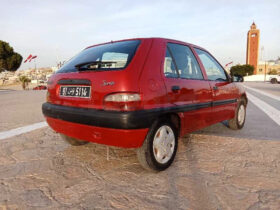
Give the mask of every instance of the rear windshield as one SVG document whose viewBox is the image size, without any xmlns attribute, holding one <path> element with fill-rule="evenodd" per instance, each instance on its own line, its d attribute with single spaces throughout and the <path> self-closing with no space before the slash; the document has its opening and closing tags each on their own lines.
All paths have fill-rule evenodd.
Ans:
<svg viewBox="0 0 280 210">
<path fill-rule="evenodd" d="M 88 48 L 84 50 L 70 60 L 57 71 L 57 73 L 73 72 L 78 71 L 97 71 L 116 70 L 120 70 L 125 68 L 129 63 L 132 59 L 135 53 L 140 42 L 140 40 L 133 40 L 129 41 L 125 41 L 106 44 Z"/>
</svg>

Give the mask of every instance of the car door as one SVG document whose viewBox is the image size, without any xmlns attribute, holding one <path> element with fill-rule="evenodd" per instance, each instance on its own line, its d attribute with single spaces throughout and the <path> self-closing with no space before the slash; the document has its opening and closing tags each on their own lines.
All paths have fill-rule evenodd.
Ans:
<svg viewBox="0 0 280 210">
<path fill-rule="evenodd" d="M 195 48 L 195 50 L 199 58 L 208 78 L 208 80 L 212 90 L 213 100 L 212 107 L 213 105 L 213 123 L 222 121 L 230 119 L 234 117 L 237 99 L 236 98 L 237 87 L 230 81 L 230 78 L 221 65 L 217 62 L 215 58 L 207 52 L 201 49 Z"/>
<path fill-rule="evenodd" d="M 204 80 L 204 77 L 197 61 L 190 47 L 185 45 L 174 43 L 167 43 L 166 52 L 164 62 L 164 78 L 170 105 L 176 108 L 183 117 L 183 121 L 181 126 L 183 134 L 189 132 L 193 131 L 206 126 L 209 125 L 211 118 L 211 110 L 212 94 L 210 86 L 208 81 Z"/>
</svg>

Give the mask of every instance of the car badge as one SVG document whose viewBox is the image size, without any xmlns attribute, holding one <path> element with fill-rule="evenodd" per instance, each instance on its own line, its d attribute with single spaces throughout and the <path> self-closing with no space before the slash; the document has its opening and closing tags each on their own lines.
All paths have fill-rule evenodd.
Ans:
<svg viewBox="0 0 280 210">
<path fill-rule="evenodd" d="M 108 82 L 105 80 L 103 80 L 103 82 L 102 86 L 112 86 L 116 83 L 113 81 Z"/>
</svg>

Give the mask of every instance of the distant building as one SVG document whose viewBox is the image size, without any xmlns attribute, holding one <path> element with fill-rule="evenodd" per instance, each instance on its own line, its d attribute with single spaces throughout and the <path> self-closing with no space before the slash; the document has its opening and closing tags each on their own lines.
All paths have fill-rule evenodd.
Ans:
<svg viewBox="0 0 280 210">
<path fill-rule="evenodd" d="M 16 74 L 14 73 L 16 72 L 10 71 L 4 71 L 0 73 L 0 85 L 8 84 L 12 84 L 18 81 L 18 78 Z"/>
<path fill-rule="evenodd" d="M 247 47 L 246 60 L 246 64 L 250 64 L 250 65 L 254 66 L 254 73 L 252 74 L 258 74 L 258 60 L 259 44 L 259 40 L 260 32 L 258 28 L 257 30 L 256 24 L 253 22 L 247 34 Z"/>
<path fill-rule="evenodd" d="M 259 61 L 258 64 L 258 74 L 269 74 L 273 71 L 276 71 L 278 75 L 279 73 L 280 75 L 280 57 L 277 57 L 279 58 L 275 60 L 263 61 Z"/>
<path fill-rule="evenodd" d="M 56 66 L 54 66 L 50 68 L 53 70 L 51 71 L 55 72 L 60 68 Z"/>
</svg>

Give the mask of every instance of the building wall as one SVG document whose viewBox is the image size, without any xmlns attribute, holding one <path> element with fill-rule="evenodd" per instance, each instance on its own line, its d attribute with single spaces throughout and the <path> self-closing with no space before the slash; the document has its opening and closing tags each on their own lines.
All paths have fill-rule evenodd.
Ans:
<svg viewBox="0 0 280 210">
<path fill-rule="evenodd" d="M 250 29 L 247 34 L 247 47 L 246 60 L 246 64 L 249 64 L 254 66 L 254 74 L 257 74 L 258 72 L 258 58 L 259 40 L 260 32 L 256 27 L 255 23 L 253 23 L 250 28 Z"/>
<path fill-rule="evenodd" d="M 275 70 L 279 73 L 277 74 L 280 74 L 280 64 L 272 64 L 272 65 L 268 63 L 266 64 L 262 64 L 258 65 L 257 74 L 269 74 L 270 71 Z"/>
</svg>

